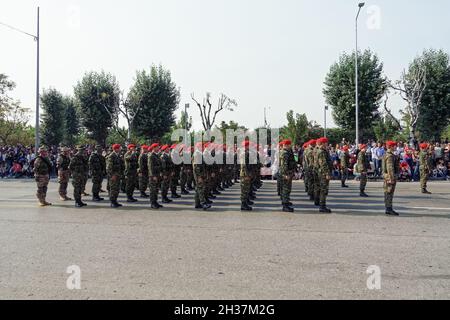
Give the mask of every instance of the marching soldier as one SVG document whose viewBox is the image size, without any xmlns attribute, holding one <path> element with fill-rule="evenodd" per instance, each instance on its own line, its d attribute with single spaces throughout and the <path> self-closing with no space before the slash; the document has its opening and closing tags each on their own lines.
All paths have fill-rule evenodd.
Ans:
<svg viewBox="0 0 450 320">
<path fill-rule="evenodd" d="M 360 196 L 363 197 L 367 197 L 369 196 L 365 193 L 365 189 L 367 184 L 367 173 L 370 166 L 370 164 L 367 158 L 366 153 L 367 146 L 364 144 L 360 144 L 359 147 L 360 150 L 358 154 L 357 161 L 358 172 L 360 173 Z"/>
<path fill-rule="evenodd" d="M 240 165 L 241 169 L 240 173 L 241 193 L 241 211 L 252 211 L 252 207 L 249 205 L 253 204 L 250 199 L 252 176 L 252 171 L 250 161 L 250 152 L 249 150 L 250 142 L 247 140 L 242 143 L 243 149 L 240 150 Z"/>
<path fill-rule="evenodd" d="M 386 142 L 387 150 L 383 158 L 382 163 L 384 182 L 385 204 L 386 210 L 386 214 L 393 216 L 398 216 L 399 214 L 393 210 L 393 198 L 396 186 L 398 174 L 399 174 L 399 161 L 398 157 L 394 154 L 394 150 L 398 144 L 393 141 Z"/>
<path fill-rule="evenodd" d="M 283 140 L 283 147 L 282 151 L 280 155 L 280 165 L 281 187 L 281 193 L 283 209 L 283 212 L 294 212 L 293 204 L 290 201 L 290 196 L 292 188 L 292 180 L 294 176 L 297 165 L 292 149 L 291 144 L 292 144 L 291 140 Z"/>
<path fill-rule="evenodd" d="M 72 174 L 72 183 L 74 190 L 75 207 L 79 208 L 83 207 L 88 205 L 82 202 L 82 195 L 86 182 L 85 182 L 88 170 L 89 170 L 88 161 L 85 148 L 82 146 L 77 146 L 77 152 L 72 159 L 70 163 L 69 168 Z"/>
<path fill-rule="evenodd" d="M 348 171 L 350 164 L 349 146 L 345 145 L 342 147 L 342 151 L 340 155 L 340 159 L 341 187 L 344 188 L 348 188 L 348 185 L 346 185 L 346 181 L 348 178 Z"/>
<path fill-rule="evenodd" d="M 101 187 L 106 169 L 105 159 L 102 154 L 102 147 L 99 145 L 97 145 L 89 158 L 89 168 L 91 176 L 92 182 L 92 192 L 93 196 L 92 200 L 96 202 L 103 201 L 105 198 L 101 198 L 99 194 L 101 190 Z"/>
<path fill-rule="evenodd" d="M 208 201 L 206 194 L 206 180 L 207 176 L 206 165 L 203 158 L 203 144 L 200 142 L 196 144 L 195 149 L 193 153 L 192 165 L 193 171 L 193 175 L 195 182 L 195 208 L 198 209 L 208 210 L 212 206 Z"/>
<path fill-rule="evenodd" d="M 141 147 L 141 151 L 140 155 L 138 159 L 138 167 L 139 167 L 138 171 L 139 183 L 140 197 L 143 198 L 149 198 L 149 196 L 146 192 L 148 185 L 149 180 L 148 173 L 148 146 L 144 145 L 142 146 Z"/>
<path fill-rule="evenodd" d="M 136 152 L 136 147 L 134 144 L 130 144 L 127 148 L 128 150 L 124 156 L 125 166 L 125 171 L 124 171 L 126 187 L 127 202 L 133 203 L 139 201 L 133 197 L 136 187 L 136 181 L 138 165 L 138 156 Z"/>
<path fill-rule="evenodd" d="M 117 202 L 120 191 L 120 187 L 122 171 L 122 164 L 120 156 L 121 150 L 121 144 L 114 144 L 112 147 L 112 152 L 107 156 L 106 161 L 106 170 L 108 179 L 109 191 L 109 196 L 112 209 L 113 208 L 118 208 L 123 206 Z"/>
<path fill-rule="evenodd" d="M 34 170 L 35 180 L 37 184 L 37 193 L 36 195 L 38 200 L 41 207 L 48 206 L 53 205 L 46 201 L 46 197 L 47 193 L 48 185 L 50 178 L 50 174 L 52 166 L 51 162 L 48 158 L 48 152 L 45 147 L 41 147 L 38 151 L 38 155 L 35 160 L 34 165 Z"/>
<path fill-rule="evenodd" d="M 69 155 L 70 149 L 66 147 L 62 147 L 59 155 L 57 159 L 58 180 L 59 186 L 59 193 L 61 201 L 71 201 L 72 199 L 67 196 L 67 189 L 70 177 L 70 171 L 69 169 L 70 159 Z"/>
<path fill-rule="evenodd" d="M 420 173 L 420 180 L 421 190 L 423 194 L 430 194 L 432 193 L 427 190 L 427 182 L 431 171 L 430 166 L 430 156 L 428 151 L 429 147 L 430 146 L 426 143 L 421 143 L 420 146 L 419 160 L 420 166 L 419 165 Z"/>
<path fill-rule="evenodd" d="M 318 203 L 320 207 L 319 211 L 322 213 L 331 213 L 330 209 L 326 207 L 326 197 L 328 194 L 329 183 L 331 179 L 332 164 L 328 150 L 327 151 L 328 139 L 326 138 L 321 138 L 316 141 L 316 147 L 314 155 L 314 165 L 316 172 L 316 177 L 317 179 L 315 189 L 315 199 Z"/>
<path fill-rule="evenodd" d="M 164 207 L 158 203 L 158 194 L 161 183 L 162 165 L 160 156 L 158 154 L 159 148 L 159 144 L 155 143 L 150 146 L 148 150 L 149 150 L 148 161 L 148 171 L 149 181 L 150 195 L 151 209 L 159 209 Z"/>
</svg>

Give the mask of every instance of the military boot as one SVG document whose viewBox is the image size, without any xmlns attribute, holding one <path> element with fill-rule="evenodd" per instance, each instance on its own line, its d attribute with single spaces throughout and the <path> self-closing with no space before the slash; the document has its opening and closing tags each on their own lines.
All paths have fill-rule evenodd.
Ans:
<svg viewBox="0 0 450 320">
<path fill-rule="evenodd" d="M 147 195 L 146 192 L 141 192 L 140 195 L 140 197 L 144 199 L 148 199 L 149 197 L 148 193 Z"/>
<path fill-rule="evenodd" d="M 288 212 L 290 213 L 294 212 L 294 208 L 293 208 L 287 204 L 284 204 L 283 207 L 282 211 L 284 212 Z"/>
<path fill-rule="evenodd" d="M 103 198 L 102 198 L 98 195 L 100 194 L 95 194 L 92 199 L 92 201 L 97 202 L 103 201 L 105 199 Z"/>
<path fill-rule="evenodd" d="M 325 206 L 321 206 L 319 210 L 320 213 L 332 213 L 332 211 L 324 205 Z"/>
<path fill-rule="evenodd" d="M 110 205 L 112 208 L 118 208 L 123 206 L 116 201 L 112 201 Z"/>
<path fill-rule="evenodd" d="M 252 207 L 251 207 L 246 203 L 248 202 L 242 202 L 241 207 L 241 211 L 252 211 Z"/>
<path fill-rule="evenodd" d="M 127 198 L 127 202 L 130 203 L 134 203 L 139 201 L 132 196 L 128 196 Z"/>
<path fill-rule="evenodd" d="M 152 201 L 154 202 L 151 202 L 151 209 L 155 209 L 157 210 L 161 208 L 163 206 L 159 205 L 156 201 Z"/>
<path fill-rule="evenodd" d="M 248 200 L 246 201 L 249 206 L 255 205 L 254 204 L 254 202 L 250 200 Z"/>
<path fill-rule="evenodd" d="M 170 199 L 166 196 L 162 198 L 162 203 L 168 204 L 173 202 L 174 201 Z"/>
<path fill-rule="evenodd" d="M 430 192 L 425 188 L 422 189 L 422 194 L 433 194 Z"/>
<path fill-rule="evenodd" d="M 80 200 L 76 200 L 75 203 L 75 207 L 77 208 L 81 208 L 85 206 L 83 202 Z"/>
<path fill-rule="evenodd" d="M 394 211 L 392 207 L 388 207 L 387 209 L 386 207 L 386 215 L 393 216 L 399 216 L 399 214 L 395 211 Z"/>
<path fill-rule="evenodd" d="M 211 208 L 211 204 L 205 203 L 202 205 L 202 209 L 205 211 Z"/>
<path fill-rule="evenodd" d="M 360 192 L 360 197 L 370 197 L 364 192 L 366 191 L 362 190 Z"/>
<path fill-rule="evenodd" d="M 345 184 L 345 182 L 342 182 L 341 185 L 342 188 L 348 188 L 348 185 Z"/>
</svg>

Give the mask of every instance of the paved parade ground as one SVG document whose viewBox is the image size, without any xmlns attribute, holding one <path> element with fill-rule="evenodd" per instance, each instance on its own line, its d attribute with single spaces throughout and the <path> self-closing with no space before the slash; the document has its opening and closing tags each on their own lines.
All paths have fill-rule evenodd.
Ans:
<svg viewBox="0 0 450 320">
<path fill-rule="evenodd" d="M 281 213 L 273 182 L 266 182 L 258 193 L 254 212 L 240 213 L 239 186 L 235 186 L 217 199 L 213 209 L 207 212 L 192 210 L 193 196 L 186 196 L 161 211 L 150 211 L 148 202 L 144 200 L 117 210 L 110 209 L 108 203 L 94 204 L 87 197 L 88 208 L 75 209 L 72 202 L 63 203 L 58 200 L 55 181 L 50 183 L 48 200 L 55 205 L 40 209 L 35 198 L 35 185 L 32 180 L 0 181 L 0 299 L 325 299 L 450 299 L 450 182 L 430 182 L 429 189 L 434 195 L 422 195 L 416 182 L 399 184 L 395 199 L 395 209 L 402 215 L 398 218 L 384 216 L 382 183 L 369 183 L 367 191 L 371 198 L 361 200 L 356 182 L 350 182 L 350 189 L 341 189 L 339 184 L 333 182 L 330 189 L 329 206 L 333 211 L 332 215 L 321 214 L 306 198 L 301 181 L 294 184 L 293 195 L 296 213 Z M 378 266 L 381 272 L 381 290 L 369 290 L 367 283 L 369 266 Z M 67 278 L 73 275 L 66 272 L 69 266 L 79 266 L 81 273 L 79 290 L 68 290 Z"/>
</svg>

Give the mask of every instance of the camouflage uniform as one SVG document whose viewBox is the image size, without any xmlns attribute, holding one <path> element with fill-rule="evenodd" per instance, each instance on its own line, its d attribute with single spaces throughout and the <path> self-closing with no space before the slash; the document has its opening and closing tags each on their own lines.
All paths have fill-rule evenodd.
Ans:
<svg viewBox="0 0 450 320">
<path fill-rule="evenodd" d="M 82 195 L 86 182 L 86 177 L 89 169 L 87 157 L 83 148 L 78 148 L 78 152 L 75 154 L 70 163 L 69 168 L 72 174 L 72 184 L 74 189 L 73 194 L 74 192 L 74 198 L 77 206 L 82 206 L 86 205 L 82 201 Z"/>
<path fill-rule="evenodd" d="M 34 170 L 35 180 L 37 184 L 37 193 L 36 195 L 38 199 L 41 206 L 51 205 L 46 201 L 46 197 L 50 176 L 49 177 L 51 170 L 52 166 L 50 160 L 46 157 L 39 156 L 35 159 L 34 166 Z"/>
<path fill-rule="evenodd" d="M 161 184 L 161 192 L 162 202 L 164 203 L 168 203 L 173 202 L 167 197 L 170 186 L 171 176 L 172 172 L 173 174 L 173 169 L 172 162 L 168 153 L 162 151 L 161 158 L 162 179 Z"/>
<path fill-rule="evenodd" d="M 386 213 L 395 213 L 393 210 L 393 198 L 396 186 L 398 176 L 399 172 L 399 161 L 398 157 L 394 154 L 392 150 L 388 149 L 384 156 L 382 161 L 382 165 L 384 180 L 384 187 L 385 199 Z"/>
<path fill-rule="evenodd" d="M 104 177 L 106 174 L 106 161 L 104 157 L 98 152 L 101 152 L 101 148 L 97 146 L 97 151 L 94 151 L 89 158 L 89 168 L 91 176 L 92 182 L 92 188 L 93 200 L 98 201 L 103 200 L 99 195 Z"/>
<path fill-rule="evenodd" d="M 148 156 L 148 170 L 149 180 L 150 196 L 150 200 L 152 207 L 156 204 L 156 207 L 161 207 L 157 203 L 158 198 L 158 194 L 161 182 L 162 166 L 161 159 L 159 155 L 155 152 L 151 152 Z"/>
<path fill-rule="evenodd" d="M 427 188 L 427 182 L 431 171 L 430 168 L 430 157 L 427 151 L 428 150 L 422 150 L 419 155 L 419 159 L 420 167 L 419 165 L 420 173 L 420 183 L 421 189 L 423 193 L 428 193 Z"/>
<path fill-rule="evenodd" d="M 365 190 L 367 183 L 367 173 L 370 165 L 368 160 L 366 156 L 366 152 L 365 150 L 361 150 L 358 154 L 357 160 L 357 164 L 358 172 L 359 173 L 361 174 L 360 179 L 360 191 L 361 195 L 365 195 Z"/>
<path fill-rule="evenodd" d="M 207 208 L 206 187 L 206 180 L 207 176 L 206 165 L 203 161 L 202 156 L 202 151 L 196 150 L 193 155 L 192 167 L 193 175 L 195 182 L 195 208 Z"/>
<path fill-rule="evenodd" d="M 315 184 L 314 185 L 315 179 L 314 158 L 314 149 L 312 146 L 308 146 L 304 154 L 305 175 L 305 176 L 307 187 L 306 187 L 308 195 L 309 195 L 311 200 L 314 200 Z"/>
<path fill-rule="evenodd" d="M 295 160 L 294 154 L 291 148 L 281 150 L 280 159 L 280 165 L 281 187 L 281 197 L 284 210 L 291 205 L 290 200 L 290 196 L 292 188 L 292 180 L 296 170 L 297 164 Z"/>
<path fill-rule="evenodd" d="M 138 156 L 136 152 L 137 151 L 133 151 L 129 150 L 124 156 L 125 166 L 125 171 L 124 171 L 126 186 L 126 194 L 129 202 L 130 201 L 136 201 L 133 197 L 134 191 L 136 187 L 136 181 L 138 166 Z"/>
<path fill-rule="evenodd" d="M 171 152 L 170 157 L 170 159 L 172 170 L 170 174 L 170 189 L 172 198 L 180 198 L 180 195 L 177 194 L 177 188 L 179 184 L 179 180 L 181 172 L 181 164 L 175 164 L 173 160 L 173 155 Z"/>
<path fill-rule="evenodd" d="M 122 173 L 122 162 L 120 156 L 117 152 L 113 151 L 107 156 L 106 161 L 106 170 L 108 179 L 109 191 L 109 196 L 112 206 L 117 204 L 117 200 L 119 195 L 120 189 L 120 185 L 121 181 L 120 180 Z"/>
<path fill-rule="evenodd" d="M 350 163 L 350 157 L 348 151 L 342 151 L 340 155 L 340 167 L 341 179 L 341 183 L 342 187 L 346 187 L 345 183 L 348 178 L 348 171 Z"/>
<path fill-rule="evenodd" d="M 61 198 L 63 201 L 71 200 L 67 195 L 67 189 L 70 178 L 70 172 L 69 167 L 70 161 L 70 157 L 64 154 L 66 153 L 62 152 L 58 156 L 57 160 L 58 178 L 59 187 L 58 191 Z"/>
<path fill-rule="evenodd" d="M 246 149 L 241 151 L 240 158 L 240 173 L 241 195 L 241 204 L 242 208 L 249 208 L 248 204 L 250 200 L 250 195 L 252 184 L 251 186 L 252 180 L 252 168 L 250 162 L 250 153 L 248 149 Z"/>
<path fill-rule="evenodd" d="M 139 192 L 140 190 L 141 197 L 148 198 L 148 196 L 146 193 L 146 191 L 148 187 L 149 178 L 148 173 L 148 153 L 142 152 L 144 153 L 141 153 L 138 159 L 138 163 L 139 169 L 138 168 L 139 183 Z"/>
<path fill-rule="evenodd" d="M 332 163 L 329 154 L 326 149 L 320 147 L 316 147 L 314 157 L 314 165 L 316 170 L 317 176 L 317 181 L 315 191 L 315 198 L 317 202 L 317 199 L 322 210 L 323 209 L 326 208 L 326 197 L 328 194 L 329 182 L 331 178 L 332 167 Z"/>
</svg>

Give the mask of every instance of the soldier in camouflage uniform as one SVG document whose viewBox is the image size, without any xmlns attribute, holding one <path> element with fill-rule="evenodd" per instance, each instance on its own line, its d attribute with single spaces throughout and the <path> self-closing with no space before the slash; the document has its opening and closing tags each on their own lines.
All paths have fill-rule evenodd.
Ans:
<svg viewBox="0 0 450 320">
<path fill-rule="evenodd" d="M 170 148 L 170 161 L 172 168 L 172 170 L 170 174 L 170 184 L 171 198 L 176 199 L 181 197 L 177 192 L 177 188 L 179 184 L 179 179 L 181 171 L 181 164 L 175 164 L 174 161 L 174 154 L 176 151 L 179 155 L 179 148 L 177 144 L 173 144 Z"/>
<path fill-rule="evenodd" d="M 124 157 L 126 152 L 125 151 L 124 149 L 121 149 L 120 157 L 121 163 L 121 168 L 120 187 L 120 191 L 125 194 L 126 194 L 126 185 L 125 166 L 125 161 Z"/>
<path fill-rule="evenodd" d="M 148 165 L 149 187 L 150 189 L 150 201 L 152 209 L 159 209 L 164 207 L 158 203 L 158 195 L 159 189 L 161 185 L 162 169 L 162 164 L 161 159 L 159 153 L 159 144 L 156 143 L 149 146 Z"/>
<path fill-rule="evenodd" d="M 96 202 L 102 201 L 105 199 L 101 198 L 99 194 L 101 190 L 101 186 L 105 175 L 106 175 L 106 161 L 102 154 L 103 148 L 99 145 L 97 145 L 89 158 L 89 168 L 92 181 L 92 192 L 93 196 L 92 200 Z"/>
<path fill-rule="evenodd" d="M 427 184 L 428 178 L 431 172 L 430 165 L 430 156 L 428 151 L 429 147 L 430 146 L 426 143 L 421 143 L 420 146 L 419 160 L 420 166 L 419 165 L 420 173 L 420 178 L 421 192 L 424 194 L 430 194 L 432 193 L 427 190 Z"/>
<path fill-rule="evenodd" d="M 39 205 L 43 207 L 53 205 L 46 201 L 46 197 L 47 193 L 48 185 L 50 178 L 50 174 L 52 166 L 51 162 L 48 158 L 48 152 L 45 147 L 41 147 L 38 151 L 38 155 L 35 160 L 34 165 L 34 172 L 35 180 L 37 184 L 37 193 L 36 195 L 39 201 Z"/>
<path fill-rule="evenodd" d="M 346 180 L 348 179 L 348 171 L 350 164 L 350 162 L 349 147 L 346 145 L 342 147 L 342 150 L 340 156 L 340 165 L 341 183 L 341 187 L 344 188 L 349 188 L 346 184 Z"/>
<path fill-rule="evenodd" d="M 74 190 L 75 207 L 79 208 L 83 207 L 88 205 L 82 202 L 82 195 L 86 182 L 85 182 L 87 174 L 89 168 L 88 161 L 85 148 L 82 146 L 77 146 L 77 153 L 73 157 L 70 163 L 69 168 L 72 174 L 72 183 Z"/>
<path fill-rule="evenodd" d="M 183 195 L 187 195 L 190 193 L 187 189 L 188 185 L 188 175 L 192 175 L 192 171 L 191 156 L 190 148 L 186 146 L 182 146 L 180 151 L 180 155 L 183 160 L 183 162 L 181 166 L 180 175 L 180 182 L 181 194 Z"/>
<path fill-rule="evenodd" d="M 252 207 L 250 206 L 251 202 L 250 198 L 252 178 L 252 168 L 250 162 L 250 152 L 249 148 L 251 143 L 247 140 L 242 143 L 243 149 L 240 150 L 240 165 L 241 169 L 240 173 L 241 195 L 241 211 L 251 211 Z"/>
<path fill-rule="evenodd" d="M 365 144 L 360 144 L 359 147 L 360 150 L 357 157 L 357 165 L 358 173 L 360 173 L 360 196 L 363 197 L 367 197 L 369 196 L 365 193 L 365 189 L 367 184 L 367 179 L 368 170 L 370 166 L 370 164 L 366 155 L 366 151 L 367 147 Z"/>
<path fill-rule="evenodd" d="M 398 157 L 394 154 L 394 150 L 398 143 L 391 141 L 386 142 L 387 150 L 383 158 L 382 162 L 382 166 L 384 181 L 385 204 L 386 210 L 386 215 L 398 216 L 399 214 L 393 210 L 393 198 L 396 186 L 398 176 L 399 172 L 399 161 Z"/>
<path fill-rule="evenodd" d="M 283 212 L 294 212 L 293 205 L 290 201 L 290 196 L 292 188 L 292 180 L 294 176 L 297 165 L 291 146 L 292 142 L 289 140 L 284 140 L 282 144 L 283 144 L 283 148 L 280 154 L 280 165 L 281 187 L 281 196 L 283 208 Z"/>
<path fill-rule="evenodd" d="M 139 186 L 140 196 L 142 198 L 149 198 L 149 196 L 146 192 L 148 185 L 149 180 L 148 173 L 148 146 L 144 145 L 142 146 L 141 147 L 141 152 L 138 159 L 138 168 L 139 166 L 138 173 Z"/>
<path fill-rule="evenodd" d="M 72 199 L 67 196 L 67 189 L 70 178 L 70 172 L 69 168 L 70 160 L 69 152 L 70 154 L 70 149 L 66 147 L 62 147 L 57 159 L 57 163 L 58 177 L 59 188 L 58 192 L 62 201 L 71 201 Z"/>
<path fill-rule="evenodd" d="M 314 151 L 316 143 L 316 140 L 310 140 L 307 144 L 307 149 L 305 150 L 304 157 L 304 164 L 306 169 L 305 172 L 305 176 L 307 181 L 307 185 L 308 195 L 310 196 L 310 200 L 313 201 L 315 200 L 315 179 L 314 156 Z"/>
<path fill-rule="evenodd" d="M 192 165 L 193 175 L 195 182 L 195 208 L 198 209 L 208 210 L 211 206 L 206 196 L 206 180 L 207 176 L 206 165 L 203 159 L 203 144 L 200 142 L 196 144 L 195 149 L 193 153 Z"/>
<path fill-rule="evenodd" d="M 170 183 L 171 175 L 173 171 L 173 168 L 169 153 L 170 147 L 167 145 L 165 145 L 161 147 L 161 153 L 160 157 L 161 163 L 161 171 L 162 175 L 161 188 L 161 195 L 162 203 L 168 204 L 173 202 L 174 201 L 168 198 L 168 194 L 170 187 Z"/>
<path fill-rule="evenodd" d="M 126 187 L 127 202 L 133 203 L 139 201 L 133 197 L 136 186 L 136 181 L 138 166 L 138 155 L 136 151 L 136 147 L 134 144 L 130 144 L 127 148 L 128 150 L 124 156 L 125 165 L 125 169 L 124 173 L 125 177 Z"/>
<path fill-rule="evenodd" d="M 118 208 L 122 206 L 117 200 L 120 192 L 120 181 L 122 173 L 122 162 L 120 157 L 121 149 L 121 144 L 114 144 L 112 147 L 112 152 L 107 156 L 106 161 L 106 170 L 108 179 L 109 191 L 109 196 L 112 208 Z"/>
<path fill-rule="evenodd" d="M 316 172 L 317 176 L 317 181 L 315 191 L 315 200 L 319 202 L 320 209 L 318 210 L 322 213 L 331 213 L 330 209 L 326 207 L 326 198 L 328 194 L 329 183 L 331 179 L 332 165 L 332 161 L 331 161 L 327 146 L 328 146 L 328 138 L 321 138 L 316 141 L 317 146 L 314 155 L 314 165 Z"/>
</svg>

